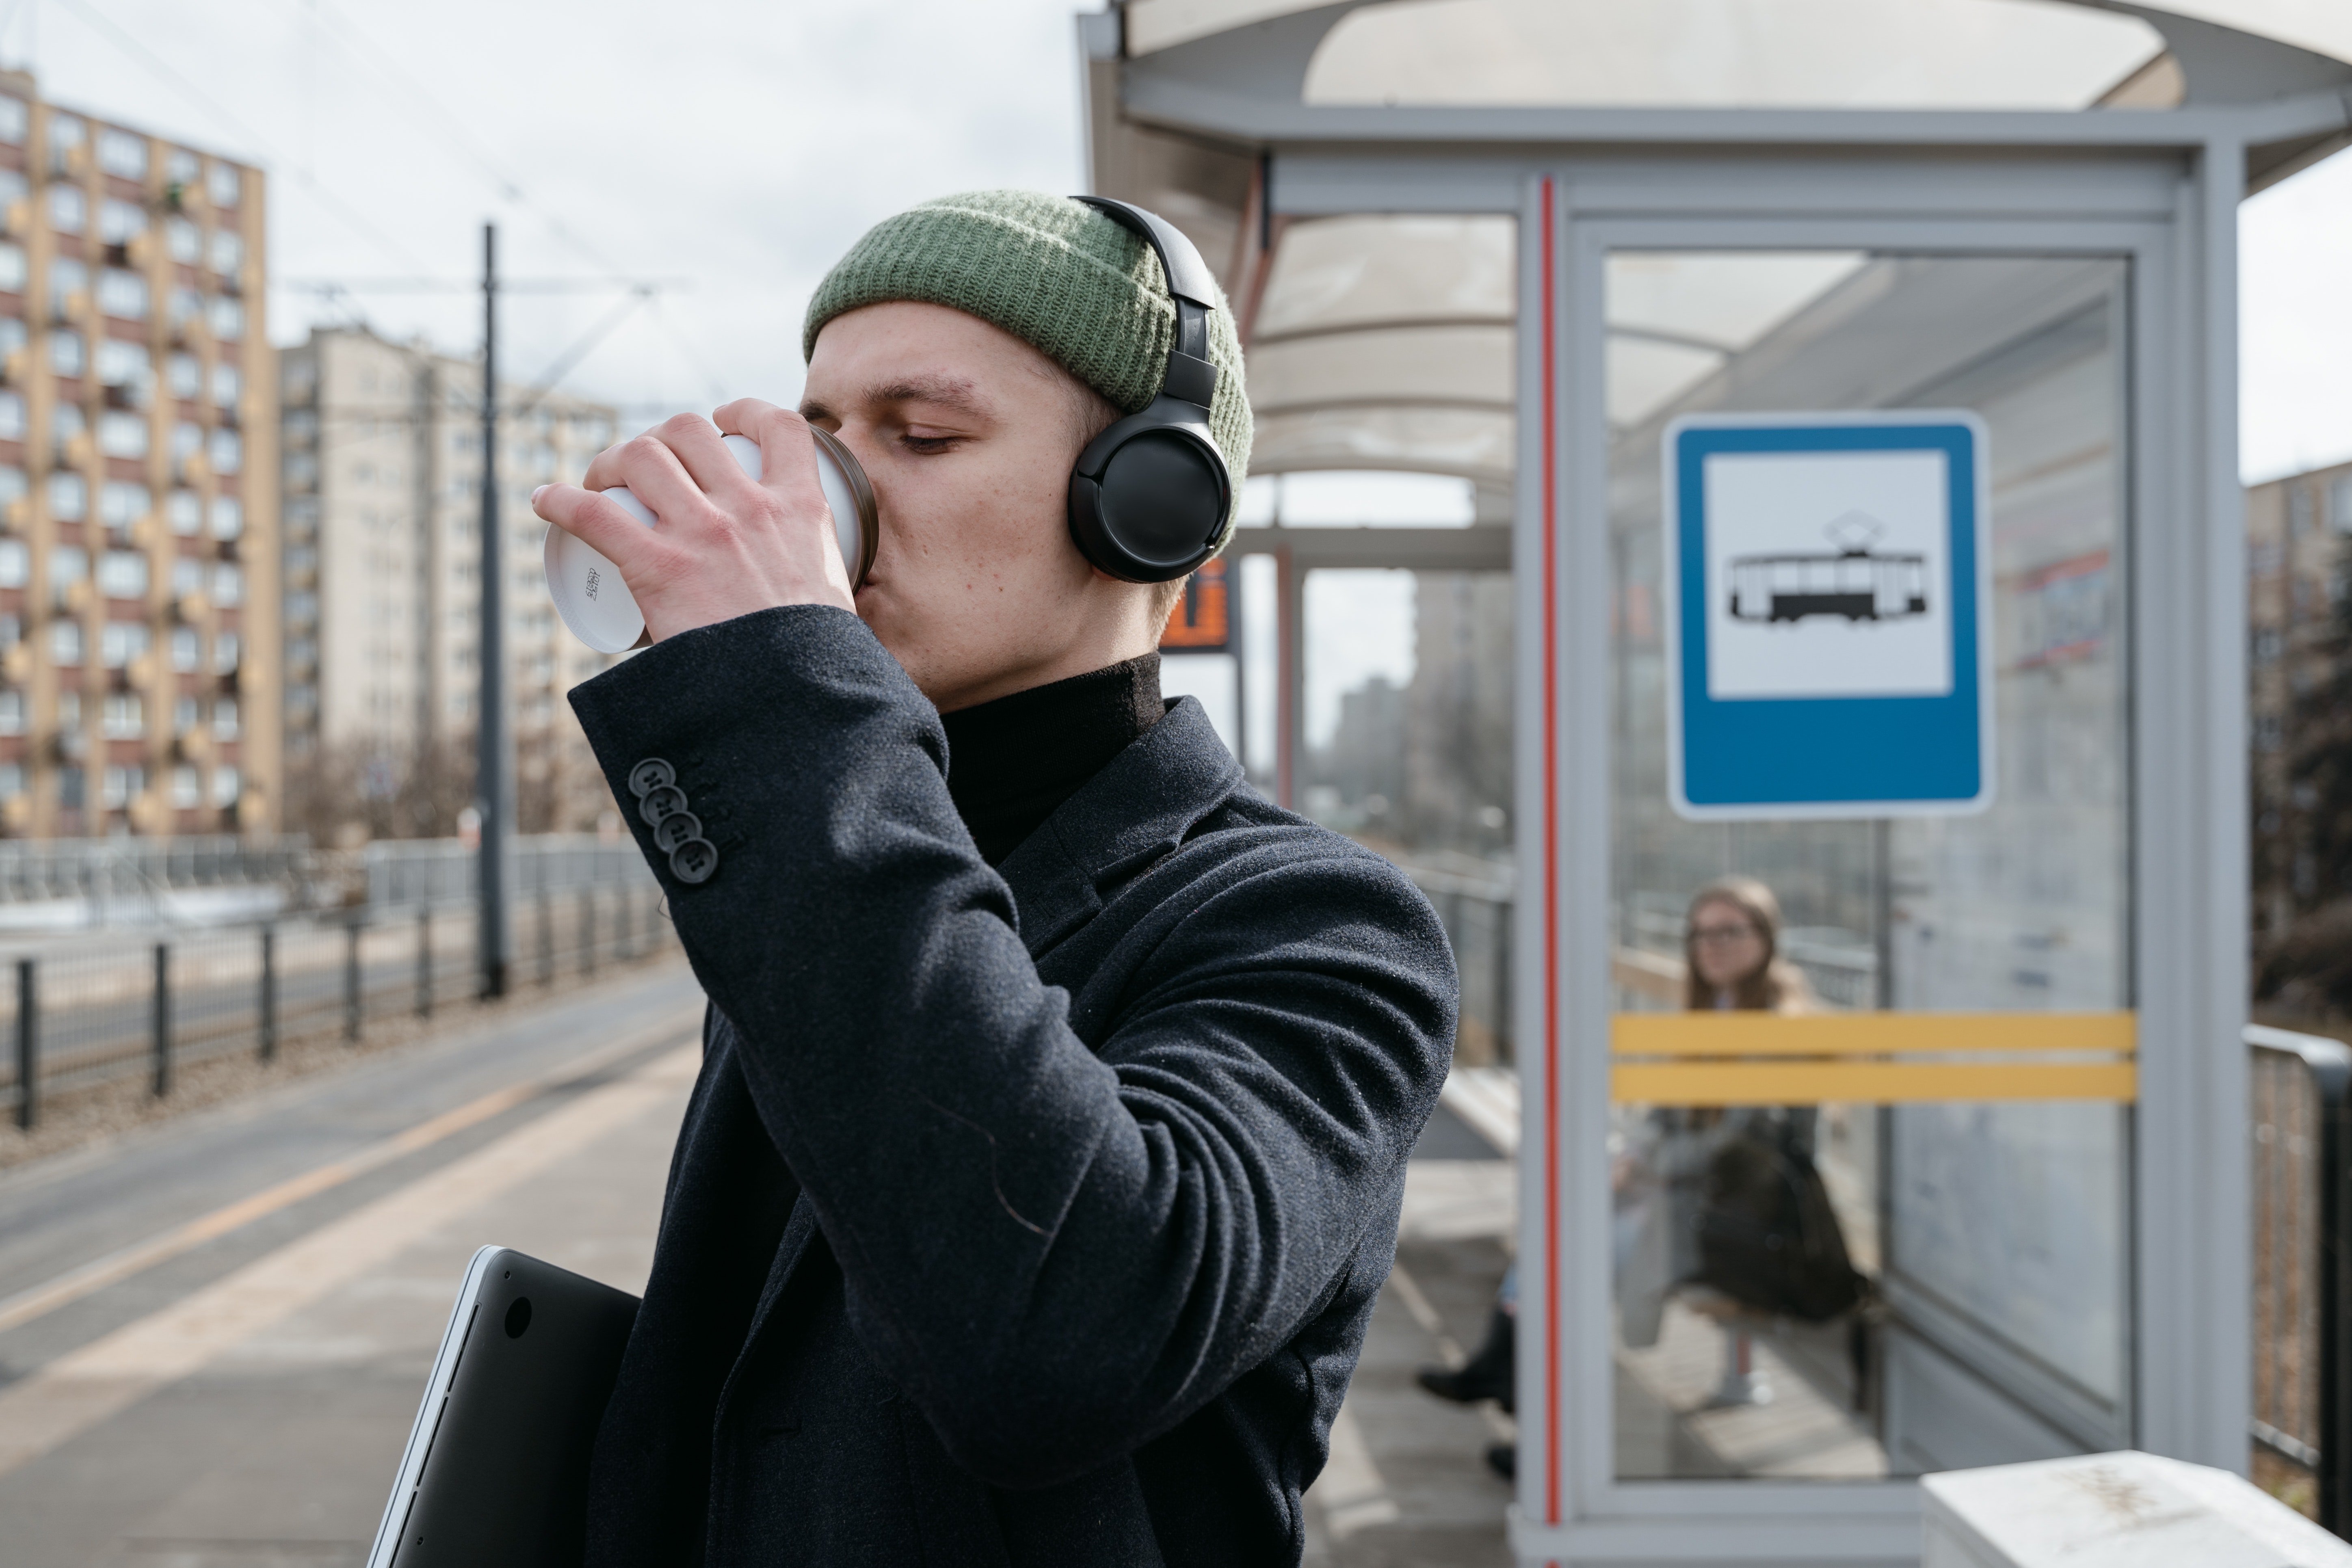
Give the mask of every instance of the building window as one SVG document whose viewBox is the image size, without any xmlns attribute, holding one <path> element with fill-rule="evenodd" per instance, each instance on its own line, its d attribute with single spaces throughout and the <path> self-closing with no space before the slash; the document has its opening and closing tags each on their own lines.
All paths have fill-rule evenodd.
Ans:
<svg viewBox="0 0 2352 1568">
<path fill-rule="evenodd" d="M 202 255 L 202 242 L 200 231 L 194 223 L 183 217 L 173 217 L 166 220 L 164 229 L 166 248 L 174 262 L 191 266 L 199 265 Z"/>
<path fill-rule="evenodd" d="M 172 786 L 173 803 L 175 808 L 184 810 L 197 809 L 202 804 L 201 783 L 198 769 L 184 765 L 173 769 Z"/>
<path fill-rule="evenodd" d="M 214 602 L 218 605 L 231 606 L 242 604 L 242 573 L 236 565 L 224 563 L 216 565 L 214 571 Z"/>
<path fill-rule="evenodd" d="M 184 489 L 176 489 L 169 493 L 166 503 L 166 513 L 173 533 L 182 536 L 194 536 L 201 532 L 203 516 L 203 502 L 195 491 Z"/>
<path fill-rule="evenodd" d="M 0 291 L 21 294 L 27 279 L 27 263 L 26 251 L 16 244 L 0 245 Z"/>
<path fill-rule="evenodd" d="M 143 623 L 110 621 L 103 623 L 100 638 L 100 663 L 108 669 L 122 669 L 145 655 L 151 644 L 149 630 Z"/>
<path fill-rule="evenodd" d="M 306 626 L 315 624 L 318 615 L 318 599 L 315 594 L 306 591 L 289 593 L 285 599 L 285 613 L 289 623 Z"/>
<path fill-rule="evenodd" d="M 102 242 L 110 245 L 125 245 L 146 230 L 145 210 L 137 204 L 110 197 L 100 203 L 99 216 L 100 237 Z"/>
<path fill-rule="evenodd" d="M 174 425 L 172 435 L 172 455 L 175 460 L 183 460 L 201 451 L 204 445 L 204 431 L 202 426 L 189 421 L 183 421 Z"/>
<path fill-rule="evenodd" d="M 213 500 L 213 538 L 217 539 L 236 539 L 245 533 L 245 503 L 233 496 L 214 496 Z"/>
<path fill-rule="evenodd" d="M 85 195 L 79 187 L 66 183 L 49 185 L 47 205 L 52 227 L 60 233 L 80 235 L 87 226 L 87 204 Z"/>
<path fill-rule="evenodd" d="M 98 439 L 100 451 L 109 456 L 128 458 L 144 458 L 149 449 L 149 423 L 145 416 L 131 412 L 110 410 L 100 415 Z"/>
<path fill-rule="evenodd" d="M 26 585 L 29 575 L 29 550 L 23 541 L 16 539 L 0 539 L 0 588 L 22 588 Z"/>
<path fill-rule="evenodd" d="M 104 338 L 100 342 L 94 358 L 98 375 L 102 384 L 143 389 L 152 381 L 152 356 L 144 345 L 118 338 Z"/>
<path fill-rule="evenodd" d="M 142 553 L 128 551 L 109 551 L 100 555 L 98 580 L 101 591 L 108 598 L 132 599 L 143 597 L 147 592 L 149 573 L 147 559 Z"/>
<path fill-rule="evenodd" d="M 82 626 L 77 619 L 59 619 L 51 623 L 51 657 L 53 663 L 60 667 L 77 667 L 82 662 L 83 646 Z"/>
<path fill-rule="evenodd" d="M 98 157 L 100 167 L 108 173 L 126 179 L 142 181 L 146 178 L 148 164 L 148 144 L 144 137 L 120 129 L 108 129 L 100 132 L 98 143 Z"/>
<path fill-rule="evenodd" d="M 26 434 L 26 420 L 24 401 L 18 394 L 12 392 L 0 392 L 0 438 L 21 441 Z"/>
<path fill-rule="evenodd" d="M 213 805 L 225 808 L 235 805 L 240 794 L 240 775 L 236 766 L 224 765 L 215 768 L 213 785 Z"/>
<path fill-rule="evenodd" d="M 78 117 L 53 110 L 48 117 L 47 140 L 52 171 L 64 172 L 69 167 L 71 154 L 83 146 L 86 139 L 85 126 Z"/>
<path fill-rule="evenodd" d="M 193 557 L 179 556 L 174 558 L 173 566 L 172 587 L 174 597 L 184 599 L 203 593 L 205 574 L 204 562 Z"/>
<path fill-rule="evenodd" d="M 25 710 L 22 692 L 13 690 L 0 690 L 0 735 L 15 736 L 23 734 L 25 726 Z"/>
<path fill-rule="evenodd" d="M 233 209 L 238 203 L 242 179 L 235 166 L 215 160 L 208 170 L 207 193 L 213 206 Z"/>
<path fill-rule="evenodd" d="M 211 468 L 217 474 L 236 474 L 241 466 L 241 438 L 236 431 L 226 429 L 215 429 L 210 437 L 208 457 Z"/>
<path fill-rule="evenodd" d="M 170 640 L 171 662 L 175 672 L 194 673 L 199 668 L 199 644 L 197 632 L 191 627 L 181 626 L 172 629 Z"/>
<path fill-rule="evenodd" d="M 234 698 L 224 697 L 215 700 L 212 731 L 216 739 L 229 741 L 236 739 L 240 731 L 240 723 L 237 701 Z"/>
<path fill-rule="evenodd" d="M 168 388 L 173 397 L 194 400 L 201 393 L 201 367 L 195 356 L 184 353 L 173 353 L 167 358 L 165 374 Z"/>
<path fill-rule="evenodd" d="M 173 288 L 167 297 L 167 321 L 175 328 L 202 314 L 203 298 L 192 288 Z M 181 395 L 190 396 L 197 395 L 193 389 Z"/>
<path fill-rule="evenodd" d="M 109 527 L 118 530 L 127 530 L 147 515 L 152 508 L 152 493 L 145 485 L 134 482 L 109 480 L 100 489 L 100 516 Z"/>
<path fill-rule="evenodd" d="M 101 310 L 108 316 L 132 321 L 145 320 L 149 311 L 149 295 L 147 282 L 136 273 L 118 268 L 107 268 L 101 272 L 99 288 L 99 299 Z"/>
<path fill-rule="evenodd" d="M 225 276 L 234 276 L 241 267 L 243 258 L 242 237 L 230 229 L 215 230 L 210 238 L 210 258 L 213 271 Z"/>
<path fill-rule="evenodd" d="M 82 409 L 79 403 L 59 403 L 52 410 L 52 446 L 61 455 L 68 452 L 72 443 L 85 432 L 86 425 Z"/>
<path fill-rule="evenodd" d="M 12 464 L 0 464 L 0 509 L 4 509 L 23 499 L 27 493 L 27 480 L 24 468 Z M 7 521 L 4 510 L 0 510 L 0 526 L 5 526 Z"/>
<path fill-rule="evenodd" d="M 225 342 L 234 342 L 241 337 L 244 322 L 243 308 L 238 300 L 225 297 L 215 297 L 210 300 L 207 313 L 210 329 L 214 336 Z"/>
<path fill-rule="evenodd" d="M 79 331 L 53 331 L 48 337 L 50 368 L 54 374 L 62 376 L 78 377 L 83 374 L 86 367 L 86 343 Z"/>
<path fill-rule="evenodd" d="M 51 258 L 48 267 L 48 295 L 52 315 L 62 318 L 71 315 L 77 308 L 79 297 L 85 294 L 88 283 L 87 268 L 79 261 L 61 257 Z"/>
<path fill-rule="evenodd" d="M 2314 525 L 2314 498 L 2310 489 L 2302 483 L 2290 484 L 2287 493 L 2287 506 L 2290 535 L 2299 538 L 2308 533 Z"/>
<path fill-rule="evenodd" d="M 215 365 L 212 374 L 212 394 L 214 404 L 224 408 L 233 408 L 237 403 L 241 390 L 241 377 L 237 369 L 234 364 L 224 363 Z"/>
<path fill-rule="evenodd" d="M 48 552 L 48 577 L 53 587 L 61 590 L 84 579 L 88 572 L 88 554 L 81 547 L 59 544 L 52 546 Z"/>
<path fill-rule="evenodd" d="M 27 133 L 29 125 L 29 110 L 24 100 L 0 94 L 0 142 L 21 146 Z"/>
<path fill-rule="evenodd" d="M 239 649 L 238 637 L 234 633 L 219 632 L 214 636 L 214 673 L 224 675 L 233 673 L 238 668 Z"/>
<path fill-rule="evenodd" d="M 144 769 L 135 766 L 110 765 L 103 769 L 101 775 L 101 805 L 107 809 L 121 809 L 126 807 L 132 797 L 142 791 L 144 786 Z"/>
<path fill-rule="evenodd" d="M 172 184 L 184 188 L 194 185 L 201 177 L 202 171 L 201 161 L 194 153 L 184 149 L 173 148 L 166 151 L 166 179 Z"/>
<path fill-rule="evenodd" d="M 48 506 L 51 516 L 59 521 L 74 521 L 85 519 L 87 512 L 87 483 L 81 475 L 68 470 L 51 473 L 47 485 Z M 53 552 L 52 562 L 56 561 L 63 552 Z"/>
<path fill-rule="evenodd" d="M 143 705 L 141 698 L 134 694 L 116 694 L 106 697 L 101 710 L 101 730 L 107 739 L 140 739 L 144 733 Z"/>
<path fill-rule="evenodd" d="M 66 809 L 78 811 L 84 805 L 84 771 L 79 766 L 66 766 L 58 770 L 58 805 Z"/>
</svg>

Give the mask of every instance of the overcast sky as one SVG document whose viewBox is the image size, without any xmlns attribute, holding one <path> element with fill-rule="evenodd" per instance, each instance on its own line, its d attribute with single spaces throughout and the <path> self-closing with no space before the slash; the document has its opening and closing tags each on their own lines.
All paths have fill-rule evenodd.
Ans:
<svg viewBox="0 0 2352 1568">
<path fill-rule="evenodd" d="M 1082 180 L 1072 0 L 908 0 L 658 7 L 617 0 L 402 0 L 396 6 L 320 0 L 0 0 L 0 59 L 31 63 L 56 100 L 257 161 L 272 173 L 272 273 L 288 283 L 472 279 L 478 266 L 478 224 L 496 217 L 510 277 L 657 279 L 680 285 L 633 310 L 565 379 L 570 389 L 624 405 L 633 416 L 745 393 L 790 400 L 800 388 L 798 317 L 823 269 L 870 223 L 928 195 L 994 184 L 1075 191 Z M 2249 203 L 2244 214 L 2243 468 L 2254 479 L 2352 455 L 2352 155 L 2347 153 Z M 311 321 L 362 312 L 379 330 L 469 353 L 478 342 L 478 302 L 467 295 L 354 289 L 337 299 L 282 287 L 269 304 L 273 337 L 297 342 Z M 502 340 L 511 374 L 535 376 L 627 298 L 596 292 L 514 297 Z"/>
</svg>

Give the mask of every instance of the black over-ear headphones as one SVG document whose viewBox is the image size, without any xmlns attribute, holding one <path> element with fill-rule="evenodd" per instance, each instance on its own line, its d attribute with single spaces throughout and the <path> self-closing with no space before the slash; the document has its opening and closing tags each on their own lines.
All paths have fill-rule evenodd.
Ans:
<svg viewBox="0 0 2352 1568">
<path fill-rule="evenodd" d="M 1101 197 L 1075 196 L 1141 237 L 1158 257 L 1175 307 L 1176 323 L 1162 393 L 1145 409 L 1111 425 L 1087 446 L 1076 461 L 1069 487 L 1069 527 L 1073 540 L 1091 563 L 1115 578 L 1135 583 L 1168 582 L 1187 575 L 1212 555 L 1233 501 L 1232 474 L 1212 436 L 1209 420 L 1219 373 L 1210 357 L 1208 316 L 1216 307 L 1216 289 L 1209 268 L 1190 239 L 1162 218 L 1136 205 Z"/>
</svg>

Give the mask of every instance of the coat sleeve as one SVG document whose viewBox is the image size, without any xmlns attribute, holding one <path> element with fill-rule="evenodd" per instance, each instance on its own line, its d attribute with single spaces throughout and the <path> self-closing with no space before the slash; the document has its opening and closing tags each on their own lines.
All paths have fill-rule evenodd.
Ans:
<svg viewBox="0 0 2352 1568">
<path fill-rule="evenodd" d="M 1094 1049 L 1072 1030 L 1067 994 L 1043 984 L 1018 932 L 1009 889 L 974 848 L 944 788 L 945 740 L 933 710 L 860 621 L 835 608 L 775 609 L 667 639 L 573 692 L 575 709 L 658 876 L 696 975 L 737 1033 L 743 1070 L 765 1127 L 813 1204 L 843 1270 L 859 1337 L 964 1465 L 995 1485 L 1040 1486 L 1090 1470 L 1176 1425 L 1284 1344 L 1314 1314 L 1388 1205 L 1450 1058 L 1455 999 L 1451 953 L 1427 901 L 1388 863 L 1324 836 L 1270 829 L 1222 854 L 1182 854 L 1149 874 L 1171 889 L 1136 933 L 1150 951 Z M 681 881 L 640 820 L 629 773 L 651 757 L 669 762 L 719 859 L 707 881 Z"/>
</svg>

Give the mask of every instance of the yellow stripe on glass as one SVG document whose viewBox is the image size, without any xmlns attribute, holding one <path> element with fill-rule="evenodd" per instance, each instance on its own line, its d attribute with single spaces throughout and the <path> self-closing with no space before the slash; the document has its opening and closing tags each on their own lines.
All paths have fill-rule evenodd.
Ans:
<svg viewBox="0 0 2352 1568">
<path fill-rule="evenodd" d="M 1802 1104 L 1827 1100 L 1871 1103 L 2063 1100 L 2128 1102 L 2136 1098 L 2136 1016 L 2128 1012 L 2088 1014 L 1829 1014 L 1789 1016 L 1758 1012 L 1623 1013 L 1612 1018 L 1612 1098 L 1616 1102 L 1700 1106 Z"/>
</svg>

